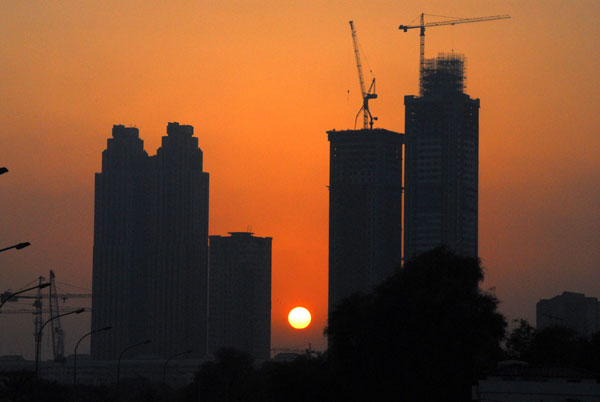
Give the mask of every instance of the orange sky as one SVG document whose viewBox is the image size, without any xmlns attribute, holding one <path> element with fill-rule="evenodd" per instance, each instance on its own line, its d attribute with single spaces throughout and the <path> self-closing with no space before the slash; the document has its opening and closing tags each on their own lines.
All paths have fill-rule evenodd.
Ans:
<svg viewBox="0 0 600 402">
<path fill-rule="evenodd" d="M 328 146 L 325 130 L 351 128 L 361 102 L 348 20 L 354 19 L 366 61 L 377 79 L 378 99 L 370 104 L 381 128 L 404 132 L 403 96 L 417 92 L 418 32 L 401 33 L 396 26 L 411 22 L 420 12 L 461 17 L 510 14 L 511 20 L 435 28 L 427 30 L 426 56 L 453 49 L 467 56 L 467 93 L 480 100 L 480 253 L 488 275 L 484 287 L 495 287 L 504 314 L 534 320 L 535 302 L 569 289 L 600 298 L 600 145 L 598 108 L 600 95 L 600 2 L 594 1 L 348 1 L 113 1 L 16 1 L 0 3 L 0 164 L 11 170 L 0 178 L 1 221 L 0 246 L 30 240 L 29 249 L 0 253 L 0 291 L 18 288 L 53 269 L 60 281 L 91 289 L 94 172 L 101 170 L 101 156 L 113 124 L 137 125 L 149 154 L 155 153 L 168 121 L 193 125 L 204 155 L 205 168 L 211 175 L 210 202 L 210 234 L 246 230 L 249 225 L 258 236 L 273 236 L 273 347 L 325 347 L 322 331 L 326 322 L 328 233 Z M 0 354 L 34 354 L 31 315 L 4 315 L 0 317 Z M 89 326 L 89 316 L 64 319 L 67 355 Z M 297 305 L 309 307 L 314 321 L 306 331 L 292 330 L 286 323 L 287 311 Z"/>
</svg>

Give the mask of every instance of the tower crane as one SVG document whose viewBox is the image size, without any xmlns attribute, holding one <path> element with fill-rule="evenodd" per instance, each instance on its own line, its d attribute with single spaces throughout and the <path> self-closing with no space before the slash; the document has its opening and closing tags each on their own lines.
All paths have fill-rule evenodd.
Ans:
<svg viewBox="0 0 600 402">
<path fill-rule="evenodd" d="M 41 345 L 40 339 L 37 339 L 43 321 L 42 314 L 47 313 L 52 318 L 56 317 L 65 311 L 59 305 L 58 301 L 59 297 L 64 303 L 67 299 L 74 298 L 91 298 L 93 295 L 86 293 L 58 293 L 56 288 L 54 271 L 50 270 L 50 283 L 48 296 L 49 302 L 49 309 L 44 311 L 42 301 L 43 299 L 41 286 L 38 290 L 36 296 L 25 296 L 21 295 L 8 298 L 12 292 L 7 291 L 0 295 L 0 299 L 10 302 L 16 302 L 20 299 L 34 299 L 33 306 L 35 310 L 29 310 L 25 309 L 15 310 L 1 311 L 0 314 L 17 314 L 30 313 L 34 315 L 34 339 L 36 347 L 36 357 L 39 353 L 38 347 Z M 55 361 L 64 361 L 64 332 L 57 317 L 51 321 L 53 354 Z M 38 279 L 40 285 L 44 282 L 45 278 L 40 276 Z"/>
<path fill-rule="evenodd" d="M 426 23 L 423 21 L 426 14 L 422 13 L 420 16 L 420 25 L 400 25 L 399 29 L 405 32 L 409 29 L 418 28 L 420 29 L 420 49 L 419 72 L 419 82 L 421 90 L 422 88 L 422 84 L 424 68 L 425 40 L 425 29 L 431 27 L 469 23 L 481 22 L 511 18 L 510 15 L 501 15 L 481 17 L 472 18 L 454 19 L 443 21 L 430 22 Z"/>
<path fill-rule="evenodd" d="M 356 122 L 361 112 L 363 113 L 363 129 L 373 128 L 373 121 L 378 119 L 377 117 L 373 117 L 369 109 L 369 99 L 376 99 L 377 97 L 375 85 L 375 79 L 374 77 L 367 91 L 366 89 L 363 76 L 362 67 L 356 31 L 354 27 L 353 21 L 349 21 L 351 30 L 357 67 L 363 103 L 355 118 L 355 130 L 356 128 Z"/>
</svg>

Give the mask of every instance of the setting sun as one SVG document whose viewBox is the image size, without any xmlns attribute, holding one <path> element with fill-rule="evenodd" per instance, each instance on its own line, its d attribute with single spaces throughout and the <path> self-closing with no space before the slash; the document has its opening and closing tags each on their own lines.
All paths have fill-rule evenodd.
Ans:
<svg viewBox="0 0 600 402">
<path fill-rule="evenodd" d="M 288 317 L 289 324 L 296 329 L 302 329 L 307 328 L 311 321 L 311 314 L 306 308 L 302 307 L 296 307 L 289 312 Z"/>
</svg>

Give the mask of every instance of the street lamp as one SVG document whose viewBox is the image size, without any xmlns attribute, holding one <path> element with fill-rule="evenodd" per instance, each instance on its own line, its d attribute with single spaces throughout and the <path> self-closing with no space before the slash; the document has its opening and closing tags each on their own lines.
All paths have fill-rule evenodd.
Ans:
<svg viewBox="0 0 600 402">
<path fill-rule="evenodd" d="M 26 247 L 30 246 L 30 243 L 28 242 L 23 242 L 12 246 L 1 249 L 0 248 L 0 252 L 2 252 L 13 248 L 19 250 Z"/>
<path fill-rule="evenodd" d="M 119 356 L 118 360 L 117 371 L 117 387 L 119 386 L 120 378 L 120 368 L 121 360 L 124 354 L 124 353 L 133 348 L 138 346 L 147 344 L 151 343 L 151 339 L 147 339 L 147 340 L 131 345 L 122 350 L 122 351 Z"/>
<path fill-rule="evenodd" d="M 5 167 L 0 167 L 0 175 L 8 172 L 8 169 Z"/>
<path fill-rule="evenodd" d="M 74 376 L 74 386 L 78 385 L 77 384 L 77 350 L 80 343 L 86 337 L 99 332 L 103 331 L 107 331 L 113 328 L 111 327 L 113 326 L 106 326 L 106 327 L 88 332 L 81 337 L 77 343 L 74 350 L 74 370 L 73 368 Z"/>
<path fill-rule="evenodd" d="M 171 360 L 176 357 L 187 354 L 192 353 L 192 350 L 186 350 L 188 351 L 181 352 L 173 355 L 168 358 L 164 364 L 163 369 L 163 386 L 166 382 L 166 371 L 167 365 L 169 362 Z"/>
<path fill-rule="evenodd" d="M 1 295 L 0 309 L 9 299 L 10 299 L 15 296 L 20 294 L 37 288 L 42 289 L 49 286 L 51 284 L 49 283 L 42 283 L 35 286 L 13 293 L 9 293 L 7 292 Z"/>
<path fill-rule="evenodd" d="M 41 327 L 37 334 L 36 343 L 36 367 L 35 371 L 36 373 L 36 377 L 39 377 L 39 363 L 41 352 L 41 340 L 42 332 L 45 326 L 53 320 L 61 317 L 73 314 L 80 314 L 86 310 L 83 308 L 68 312 L 52 317 L 45 322 Z"/>
</svg>

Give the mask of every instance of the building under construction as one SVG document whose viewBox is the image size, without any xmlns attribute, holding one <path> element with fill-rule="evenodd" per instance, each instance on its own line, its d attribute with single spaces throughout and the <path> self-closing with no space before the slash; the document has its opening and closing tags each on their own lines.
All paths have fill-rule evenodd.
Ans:
<svg viewBox="0 0 600 402">
<path fill-rule="evenodd" d="M 405 96 L 405 231 L 404 256 L 408 259 L 442 244 L 460 255 L 478 257 L 478 127 L 479 99 L 471 99 L 465 92 L 464 56 L 456 54 L 440 54 L 435 58 L 425 60 L 421 75 L 420 96 Z"/>
<path fill-rule="evenodd" d="M 354 130 L 327 131 L 330 147 L 329 224 L 329 312 L 335 309 L 337 303 L 356 292 L 369 292 L 382 281 L 393 274 L 395 268 L 401 265 L 402 233 L 402 156 L 403 134 L 379 128 L 373 129 L 373 125 L 377 118 L 372 115 L 369 109 L 369 101 L 378 97 L 375 90 L 375 77 L 369 87 L 365 85 L 357 36 L 353 21 L 349 21 L 353 42 L 362 100 L 362 104 L 356 116 Z M 362 112 L 362 129 L 356 129 L 356 123 Z"/>
<path fill-rule="evenodd" d="M 429 96 L 438 94 L 451 94 L 464 93 L 465 87 L 465 76 L 464 72 L 465 59 L 463 55 L 452 53 L 448 54 L 440 53 L 437 58 L 425 59 L 420 84 L 420 93 L 424 96 Z"/>
<path fill-rule="evenodd" d="M 338 302 L 356 292 L 369 292 L 382 281 L 393 274 L 395 268 L 401 265 L 402 220 L 402 156 L 403 134 L 391 131 L 377 128 L 357 130 L 328 131 L 330 146 L 329 225 L 329 312 L 333 310 Z"/>
</svg>

